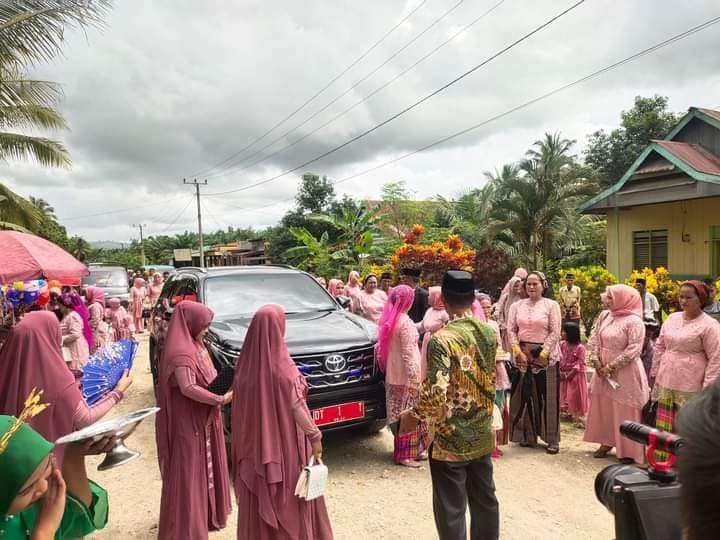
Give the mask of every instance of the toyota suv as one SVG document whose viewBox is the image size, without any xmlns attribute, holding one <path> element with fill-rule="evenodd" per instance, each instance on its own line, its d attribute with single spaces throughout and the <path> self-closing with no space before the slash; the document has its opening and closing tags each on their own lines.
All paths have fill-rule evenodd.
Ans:
<svg viewBox="0 0 720 540">
<path fill-rule="evenodd" d="M 289 351 L 299 370 L 305 377 L 309 387 L 308 405 L 318 426 L 327 431 L 351 427 L 365 427 L 374 433 L 383 427 L 385 416 L 385 396 L 383 379 L 377 367 L 374 353 L 377 334 L 376 325 L 350 313 L 308 274 L 293 268 L 280 266 L 240 266 L 242 267 L 182 268 L 166 282 L 153 312 L 154 326 L 150 339 L 151 367 L 155 378 L 171 312 L 179 301 L 198 301 L 210 307 L 215 315 L 205 341 L 218 372 L 225 366 L 235 364 L 254 313 L 263 305 L 272 303 L 282 305 L 286 312 L 286 341 Z"/>
</svg>

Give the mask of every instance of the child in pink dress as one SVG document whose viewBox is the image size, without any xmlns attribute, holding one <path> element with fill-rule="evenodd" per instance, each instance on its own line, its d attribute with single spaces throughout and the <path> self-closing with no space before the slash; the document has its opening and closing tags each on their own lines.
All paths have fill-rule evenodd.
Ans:
<svg viewBox="0 0 720 540">
<path fill-rule="evenodd" d="M 560 344 L 560 357 L 559 361 L 560 371 L 560 401 L 561 411 L 577 421 L 582 422 L 589 408 L 588 387 L 586 375 L 586 348 L 581 344 L 579 324 L 572 322 L 565 322 L 562 327 L 562 340 Z"/>
<path fill-rule="evenodd" d="M 132 338 L 132 333 L 131 329 L 132 323 L 132 318 L 121 304 L 120 298 L 111 298 L 108 302 L 109 307 L 106 310 L 105 317 L 112 329 L 115 341 L 121 340 L 127 340 Z"/>
</svg>

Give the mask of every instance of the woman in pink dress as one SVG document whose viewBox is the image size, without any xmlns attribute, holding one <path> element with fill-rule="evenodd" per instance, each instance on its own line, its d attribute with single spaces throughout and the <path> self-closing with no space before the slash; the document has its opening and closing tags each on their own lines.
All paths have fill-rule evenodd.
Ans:
<svg viewBox="0 0 720 540">
<path fill-rule="evenodd" d="M 89 315 L 86 307 L 81 297 L 75 292 L 61 294 L 58 300 L 63 317 L 61 323 L 62 347 L 68 352 L 70 367 L 78 378 L 81 374 L 82 369 L 88 360 L 90 349 L 94 347 L 94 340 L 89 323 Z"/>
<path fill-rule="evenodd" d="M 581 341 L 580 327 L 577 322 L 567 321 L 562 326 L 563 331 L 562 340 L 560 344 L 560 405 L 561 411 L 567 414 L 573 419 L 581 422 L 587 413 L 589 407 L 588 388 L 586 373 L 586 350 Z"/>
<path fill-rule="evenodd" d="M 54 314 L 48 311 L 29 312 L 18 325 L 12 329 L 0 353 L 0 414 L 17 415 L 23 410 L 25 400 L 34 387 L 43 391 L 42 401 L 52 405 L 30 421 L 30 425 L 47 439 L 51 441 L 92 424 L 103 417 L 111 408 L 121 400 L 126 389 L 130 386 L 132 379 L 126 374 L 120 380 L 116 388 L 91 407 L 86 404 L 74 377 L 66 365 L 60 350 L 61 335 L 60 324 Z M 55 455 L 61 460 L 64 448 L 61 444 L 55 448 Z"/>
<path fill-rule="evenodd" d="M 492 300 L 490 296 L 483 293 L 477 294 L 477 300 L 481 307 L 486 318 L 485 323 L 494 330 L 497 340 L 496 359 L 496 383 L 495 404 L 501 412 L 503 425 L 502 429 L 496 432 L 496 447 L 491 457 L 500 458 L 503 454 L 499 447 L 501 445 L 507 445 L 509 440 L 509 411 L 506 397 L 507 393 L 511 388 L 511 384 L 506 365 L 510 359 L 510 355 L 504 350 L 500 332 L 499 324 L 492 317 Z"/>
<path fill-rule="evenodd" d="M 132 319 L 122 305 L 119 298 L 112 298 L 107 301 L 108 307 L 106 310 L 105 317 L 109 323 L 113 333 L 113 337 L 115 341 L 122 340 L 127 340 L 132 338 L 132 332 L 130 326 Z"/>
<path fill-rule="evenodd" d="M 449 316 L 445 309 L 442 299 L 441 290 L 441 286 L 433 286 L 428 289 L 430 306 L 426 312 L 422 321 L 416 325 L 419 333 L 423 335 L 421 350 L 421 370 L 420 377 L 421 383 L 425 379 L 427 367 L 427 348 L 430 340 L 433 334 L 445 326 L 449 320 Z"/>
<path fill-rule="evenodd" d="M 341 279 L 331 279 L 328 283 L 328 291 L 334 299 L 344 295 L 344 285 Z"/>
<path fill-rule="evenodd" d="M 244 540 L 295 539 L 300 540 L 330 540 L 333 535 L 323 497 L 306 502 L 293 494 L 300 471 L 309 463 L 311 456 L 318 462 L 322 456 L 322 435 L 313 421 L 306 402 L 308 385 L 289 355 L 284 339 L 285 329 L 285 315 L 282 306 L 266 305 L 257 311 L 248 330 L 240 355 L 236 363 L 236 374 L 233 385 L 235 398 L 232 407 L 232 468 L 238 508 L 237 539 Z"/>
<path fill-rule="evenodd" d="M 162 488 L 158 538 L 162 540 L 179 539 L 197 540 L 208 537 L 208 530 L 224 529 L 231 508 L 230 493 L 227 474 L 228 468 L 221 413 L 222 406 L 232 401 L 232 391 L 218 396 L 207 389 L 217 374 L 203 341 L 213 317 L 212 311 L 204 305 L 196 302 L 185 301 L 178 304 L 172 314 L 161 358 L 157 391 L 159 411 L 156 418 L 156 437 L 160 470 L 163 483 Z"/>
<path fill-rule="evenodd" d="M 104 291 L 98 287 L 91 286 L 86 288 L 86 296 L 89 319 L 89 324 L 93 334 L 94 343 L 94 347 L 89 350 L 91 355 L 98 349 L 103 347 L 112 341 L 108 327 L 105 321 L 105 315 L 106 303 Z"/>
<path fill-rule="evenodd" d="M 355 305 L 356 313 L 364 318 L 377 324 L 379 322 L 384 306 L 387 301 L 387 297 L 386 293 L 379 289 L 377 277 L 373 274 L 369 274 L 364 281 L 364 289 L 357 295 Z"/>
<path fill-rule="evenodd" d="M 349 298 L 355 302 L 356 298 L 362 290 L 360 279 L 360 274 L 356 271 L 350 271 L 347 282 L 344 289 L 344 296 Z"/>
<path fill-rule="evenodd" d="M 559 370 L 557 364 L 559 354 L 558 347 L 561 334 L 561 312 L 558 303 L 542 296 L 545 291 L 544 276 L 538 272 L 530 272 L 525 283 L 527 298 L 513 304 L 510 310 L 507 329 L 516 370 L 513 376 L 510 410 L 511 425 L 510 440 L 524 446 L 536 447 L 538 436 L 547 443 L 547 452 L 554 455 L 559 452 L 560 433 L 559 414 Z"/>
<path fill-rule="evenodd" d="M 513 304 L 523 299 L 523 280 L 515 275 L 507 284 L 497 303 L 495 311 L 495 317 L 500 328 L 501 336 L 505 350 L 511 353 L 511 348 L 508 337 L 507 326 L 509 318 L 510 309 Z"/>
<path fill-rule="evenodd" d="M 379 323 L 378 340 L 378 355 L 379 367 L 385 374 L 387 423 L 397 440 L 400 414 L 413 406 L 418 397 L 421 383 L 421 354 L 418 346 L 419 334 L 415 324 L 408 315 L 415 297 L 415 290 L 405 284 L 393 288 L 385 307 Z M 420 462 L 413 460 L 402 460 L 398 464 L 415 468 L 420 467 Z"/>
<path fill-rule="evenodd" d="M 680 286 L 679 301 L 682 311 L 671 314 L 663 324 L 655 347 L 651 373 L 652 389 L 652 399 L 658 402 L 656 424 L 659 429 L 672 432 L 676 431 L 676 415 L 683 405 L 716 380 L 720 371 L 720 324 L 702 310 L 710 299 L 708 286 L 698 281 L 689 281 Z M 658 458 L 663 459 L 665 454 L 661 454 Z"/>
<path fill-rule="evenodd" d="M 150 284 L 147 288 L 147 298 L 143 301 L 151 306 L 155 306 L 159 299 L 164 285 L 162 274 L 158 273 L 154 273 Z M 152 332 L 153 326 L 153 321 L 151 317 L 147 322 L 149 332 Z"/>
<path fill-rule="evenodd" d="M 607 288 L 607 300 L 611 309 L 600 314 L 589 339 L 588 346 L 591 352 L 591 362 L 595 369 L 590 388 L 590 406 L 587 418 L 584 440 L 601 444 L 594 456 L 602 459 L 614 446 L 618 459 L 643 463 L 645 458 L 642 445 L 621 436 L 619 430 L 620 423 L 627 420 L 641 423 L 643 406 L 648 402 L 649 389 L 645 371 L 640 358 L 644 341 L 645 327 L 643 322 L 642 301 L 637 290 L 627 285 L 614 285 Z"/>
<path fill-rule="evenodd" d="M 130 309 L 133 319 L 133 323 L 137 332 L 142 333 L 144 330 L 143 307 L 144 300 L 147 295 L 147 290 L 145 284 L 145 280 L 141 278 L 135 278 L 133 285 L 130 289 Z"/>
</svg>

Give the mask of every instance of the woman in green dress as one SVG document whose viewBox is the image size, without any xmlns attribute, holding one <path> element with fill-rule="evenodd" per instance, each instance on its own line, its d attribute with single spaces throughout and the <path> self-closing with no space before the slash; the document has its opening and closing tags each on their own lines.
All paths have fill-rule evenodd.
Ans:
<svg viewBox="0 0 720 540">
<path fill-rule="evenodd" d="M 105 438 L 91 445 L 79 443 L 67 445 L 61 471 L 57 466 L 52 454 L 54 445 L 46 440 L 23 421 L 29 416 L 21 413 L 21 420 L 11 416 L 0 415 L 0 539 L 24 539 L 41 540 L 79 538 L 105 526 L 108 513 L 108 500 L 106 490 L 86 478 L 85 455 L 104 453 L 114 446 L 115 438 Z M 34 407 L 43 407 L 36 400 Z"/>
</svg>

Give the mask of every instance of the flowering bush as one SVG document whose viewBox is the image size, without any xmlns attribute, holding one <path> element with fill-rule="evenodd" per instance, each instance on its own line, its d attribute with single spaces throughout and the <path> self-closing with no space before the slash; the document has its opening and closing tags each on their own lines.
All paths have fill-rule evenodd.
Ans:
<svg viewBox="0 0 720 540">
<path fill-rule="evenodd" d="M 618 284 L 618 279 L 604 267 L 597 265 L 591 266 L 561 269 L 557 273 L 558 282 L 564 286 L 564 278 L 567 273 L 571 273 L 575 275 L 575 284 L 582 290 L 581 309 L 581 315 L 587 333 L 589 333 L 597 316 L 603 309 L 600 296 L 609 285 Z M 559 298 L 560 285 L 556 290 L 556 298 Z"/>
<path fill-rule="evenodd" d="M 487 247 L 478 251 L 475 259 L 474 274 L 477 286 L 481 289 L 497 299 L 499 296 L 499 292 L 513 274 L 514 269 L 514 265 L 507 252 L 499 248 L 491 247 Z"/>
<path fill-rule="evenodd" d="M 433 242 L 429 244 L 419 243 L 426 229 L 421 225 L 415 224 L 405 236 L 405 242 L 394 253 L 391 257 L 391 262 L 397 276 L 402 268 L 416 268 L 421 270 L 424 283 L 430 285 L 439 284 L 444 273 L 450 269 L 462 269 L 472 272 L 476 254 L 474 250 L 466 248 L 460 238 L 456 235 L 450 235 L 445 242 Z"/>
<path fill-rule="evenodd" d="M 650 292 L 656 296 L 663 312 L 670 313 L 677 311 L 678 307 L 679 282 L 672 280 L 667 269 L 663 267 L 659 267 L 655 270 L 646 267 L 641 270 L 635 270 L 626 278 L 625 283 L 631 286 L 634 286 L 636 279 L 641 277 L 645 279 L 647 291 Z"/>
</svg>

